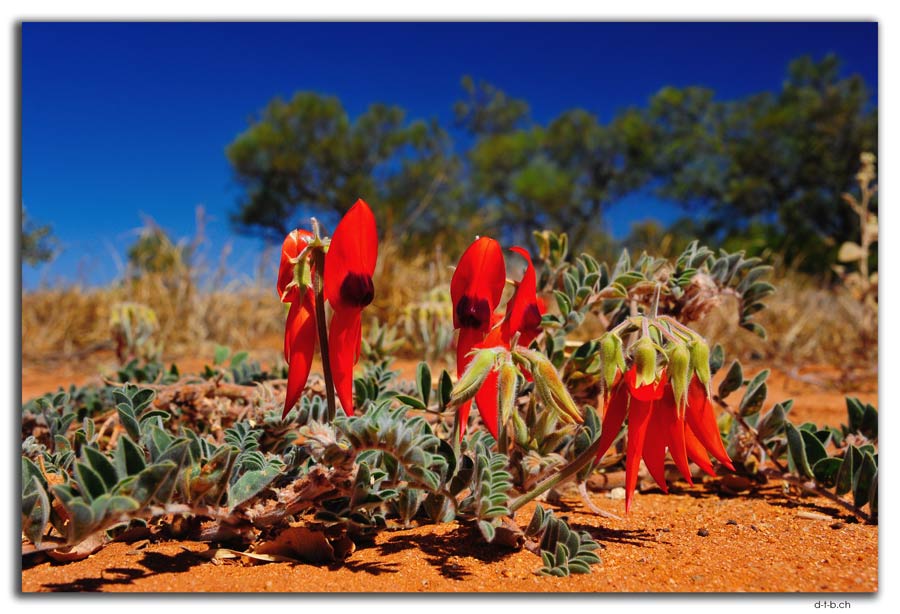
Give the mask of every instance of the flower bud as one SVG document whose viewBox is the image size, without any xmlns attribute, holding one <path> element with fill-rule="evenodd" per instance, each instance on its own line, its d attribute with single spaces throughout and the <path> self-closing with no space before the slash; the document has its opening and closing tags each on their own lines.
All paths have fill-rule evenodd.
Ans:
<svg viewBox="0 0 900 614">
<path fill-rule="evenodd" d="M 465 402 L 474 397 L 480 388 L 487 376 L 493 368 L 495 359 L 496 349 L 483 349 L 478 351 L 461 377 L 451 391 L 450 404 L 457 405 Z"/>
<path fill-rule="evenodd" d="M 625 362 L 622 348 L 623 344 L 621 338 L 614 333 L 608 333 L 600 339 L 600 345 L 603 374 L 607 391 L 611 389 L 617 374 L 625 371 Z"/>
<path fill-rule="evenodd" d="M 549 360 L 539 352 L 530 352 L 531 356 L 532 370 L 531 370 L 537 393 L 546 407 L 560 416 L 566 423 L 582 423 L 583 419 L 574 400 L 562 382 L 558 372 Z"/>
<path fill-rule="evenodd" d="M 506 424 L 515 411 L 515 407 L 517 388 L 518 371 L 514 365 L 510 362 L 504 362 L 500 368 L 499 373 L 499 397 L 500 421 L 501 425 Z"/>
<path fill-rule="evenodd" d="M 687 392 L 691 374 L 691 353 L 687 346 L 681 343 L 677 343 L 673 348 L 668 355 L 668 375 L 673 391 L 675 399 L 679 412 L 683 410 L 687 400 Z"/>
<path fill-rule="evenodd" d="M 515 440 L 519 446 L 526 447 L 529 442 L 529 439 L 527 427 L 524 421 L 517 411 L 512 414 L 512 420 L 514 428 Z"/>
<path fill-rule="evenodd" d="M 648 384 L 653 384 L 656 380 L 656 366 L 657 352 L 654 344 L 652 340 L 649 336 L 643 336 L 635 345 L 633 350 L 634 360 L 637 375 L 635 385 L 639 387 Z"/>
<path fill-rule="evenodd" d="M 691 361 L 693 366 L 694 372 L 701 383 L 708 388 L 711 376 L 709 358 L 710 352 L 709 347 L 703 339 L 698 339 L 690 344 Z"/>
</svg>

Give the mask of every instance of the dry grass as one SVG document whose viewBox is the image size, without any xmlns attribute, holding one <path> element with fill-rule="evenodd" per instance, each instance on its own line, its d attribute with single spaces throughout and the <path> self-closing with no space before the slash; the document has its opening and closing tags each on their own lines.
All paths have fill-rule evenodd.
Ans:
<svg viewBox="0 0 900 614">
<path fill-rule="evenodd" d="M 778 291 L 766 299 L 767 309 L 759 313 L 756 320 L 767 329 L 768 339 L 762 339 L 736 326 L 737 315 L 734 304 L 726 300 L 720 308 L 704 321 L 697 324 L 697 328 L 709 339 L 721 343 L 729 356 L 770 361 L 780 365 L 826 364 L 840 367 L 844 370 L 860 369 L 873 371 L 877 366 L 878 351 L 877 314 L 872 314 L 867 306 L 855 299 L 848 290 L 839 286 L 827 287 L 801 275 L 789 274 L 772 281 Z"/>
<path fill-rule="evenodd" d="M 247 349 L 279 348 L 285 312 L 267 281 L 234 283 L 213 291 L 198 288 L 194 272 L 171 275 L 156 274 L 102 288 L 75 288 L 34 291 L 23 295 L 22 316 L 23 359 L 27 362 L 54 359 L 75 359 L 101 348 L 112 348 L 109 322 L 112 305 L 129 300 L 153 308 L 160 324 L 159 336 L 168 356 L 206 356 L 212 343 Z M 769 308 L 758 315 L 758 321 L 770 332 L 766 341 L 736 327 L 734 305 L 727 302 L 696 327 L 712 341 L 722 342 L 729 357 L 767 360 L 779 365 L 825 364 L 871 370 L 877 365 L 877 328 L 865 307 L 840 287 L 825 287 L 799 275 L 790 274 L 773 281 L 779 291 L 767 300 Z M 376 299 L 366 314 L 403 331 L 403 317 L 410 307 L 420 305 L 426 292 L 435 287 L 449 287 L 452 263 L 438 249 L 426 256 L 402 259 L 392 245 L 382 245 L 376 277 Z M 408 342 L 399 353 L 420 359 L 422 351 Z"/>
</svg>

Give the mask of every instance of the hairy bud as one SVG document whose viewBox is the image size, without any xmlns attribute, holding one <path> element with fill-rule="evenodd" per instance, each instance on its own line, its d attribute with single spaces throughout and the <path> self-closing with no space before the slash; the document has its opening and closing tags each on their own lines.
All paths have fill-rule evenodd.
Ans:
<svg viewBox="0 0 900 614">
<path fill-rule="evenodd" d="M 515 411 L 515 407 L 517 388 L 518 371 L 514 365 L 510 362 L 504 362 L 500 368 L 499 375 L 499 399 L 500 419 L 501 425 L 506 424 Z"/>
<path fill-rule="evenodd" d="M 680 413 L 686 404 L 688 387 L 690 381 L 691 371 L 691 353 L 686 345 L 679 343 L 673 347 L 668 356 L 668 374 L 678 409 Z"/>
<path fill-rule="evenodd" d="M 522 351 L 529 360 L 536 391 L 539 397 L 546 407 L 557 414 L 566 422 L 582 423 L 583 419 L 574 400 L 569 393 L 562 381 L 557 370 L 548 359 L 541 353 L 529 350 Z"/>
<path fill-rule="evenodd" d="M 709 358 L 710 352 L 709 347 L 701 338 L 691 343 L 690 347 L 691 359 L 694 371 L 699 381 L 708 387 L 711 376 L 710 369 Z"/>
<path fill-rule="evenodd" d="M 636 367 L 636 386 L 641 386 L 654 383 L 656 380 L 656 368 L 657 352 L 654 344 L 652 340 L 649 336 L 643 336 L 635 345 L 633 350 L 635 369 Z"/>
<path fill-rule="evenodd" d="M 496 354 L 496 349 L 483 349 L 478 351 L 464 373 L 453 388 L 451 392 L 450 404 L 455 405 L 463 403 L 474 397 L 480 388 L 487 376 L 493 368 Z"/>
<path fill-rule="evenodd" d="M 620 337 L 614 333 L 608 333 L 600 339 L 600 345 L 603 375 L 607 391 L 611 389 L 618 373 L 625 371 L 625 361 L 623 351 L 623 343 Z"/>
</svg>

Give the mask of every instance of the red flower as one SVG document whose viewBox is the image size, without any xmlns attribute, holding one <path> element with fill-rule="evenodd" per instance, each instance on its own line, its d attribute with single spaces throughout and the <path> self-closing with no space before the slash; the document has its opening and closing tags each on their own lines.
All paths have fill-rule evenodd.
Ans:
<svg viewBox="0 0 900 614">
<path fill-rule="evenodd" d="M 358 362 L 361 344 L 361 311 L 374 299 L 374 287 L 372 279 L 377 259 L 377 231 L 374 216 L 366 203 L 360 198 L 340 221 L 332 236 L 330 245 L 325 257 L 324 292 L 334 311 L 329 330 L 329 344 L 330 364 L 336 393 L 346 414 L 353 415 L 353 367 Z"/>
<path fill-rule="evenodd" d="M 288 382 L 283 417 L 288 413 L 300 396 L 308 378 L 317 339 L 314 300 L 314 294 L 304 277 L 304 269 L 311 266 L 309 262 L 299 260 L 301 254 L 308 244 L 313 235 L 305 230 L 298 229 L 291 232 L 285 239 L 283 243 L 276 290 L 282 302 L 291 302 L 285 328 L 284 351 L 285 359 L 289 366 Z"/>
<path fill-rule="evenodd" d="M 617 436 L 627 414 L 628 426 L 626 453 L 626 513 L 630 509 L 633 493 L 637 484 L 639 466 L 642 457 L 650 474 L 663 491 L 667 492 L 664 467 L 666 450 L 670 453 L 677 468 L 688 483 L 693 484 L 687 459 L 694 461 L 704 472 L 715 475 L 707 452 L 733 471 L 733 466 L 726 452 L 719 433 L 711 403 L 704 385 L 695 377 L 691 379 L 687 404 L 680 411 L 665 369 L 655 383 L 636 386 L 637 369 L 633 366 L 617 382 L 606 405 L 597 459 L 603 456 Z"/>
<path fill-rule="evenodd" d="M 518 332 L 520 345 L 528 346 L 542 330 L 540 325 L 545 308 L 542 301 L 536 296 L 536 277 L 532 261 L 527 251 L 520 247 L 514 247 L 510 249 L 522 256 L 527 261 L 527 268 L 513 295 L 506 305 L 506 314 L 499 326 L 494 326 L 497 318 L 492 314 L 487 335 L 467 348 L 464 347 L 464 327 L 460 332 L 457 367 L 460 376 L 471 359 L 467 354 L 473 348 L 503 347 L 509 350 L 512 337 Z M 496 364 L 488 374 L 475 396 L 475 403 L 486 427 L 494 438 L 498 440 L 499 424 L 499 397 L 500 393 L 499 368 Z M 464 434 L 471 405 L 468 401 L 459 409 L 460 437 Z M 493 280 L 494 285 L 490 289 L 499 288 L 497 303 L 505 281 L 505 266 Z M 457 317 L 459 312 L 457 298 L 461 294 L 455 294 L 451 283 L 451 294 L 454 306 L 454 324 L 464 321 L 465 317 Z M 461 269 L 467 253 L 481 241 L 491 241 L 499 250 L 499 245 L 491 239 L 479 239 L 462 257 L 457 272 Z M 468 334 L 465 343 L 481 335 L 482 327 Z M 482 249 L 492 249 L 487 242 Z M 502 251 L 499 256 L 502 265 Z"/>
<path fill-rule="evenodd" d="M 532 261 L 528 252 L 523 248 L 516 246 L 510 249 L 524 258 L 528 264 L 524 274 L 506 308 L 506 316 L 502 325 L 502 338 L 508 344 L 516 332 L 520 333 L 519 343 L 527 348 L 542 330 L 541 326 L 542 316 L 545 310 L 543 303 L 536 295 L 536 276 Z"/>
<path fill-rule="evenodd" d="M 474 346 L 485 338 L 492 326 L 492 314 L 499 304 L 505 284 L 506 274 L 502 250 L 498 242 L 488 237 L 481 237 L 471 244 L 462 255 L 451 280 L 451 299 L 453 306 L 453 327 L 460 330 L 457 348 L 457 365 L 458 377 L 462 374 L 469 360 L 468 353 Z"/>
</svg>

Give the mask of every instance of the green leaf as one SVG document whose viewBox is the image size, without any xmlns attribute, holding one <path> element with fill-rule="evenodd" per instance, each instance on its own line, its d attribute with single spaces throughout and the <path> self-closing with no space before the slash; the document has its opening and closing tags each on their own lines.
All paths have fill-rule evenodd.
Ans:
<svg viewBox="0 0 900 614">
<path fill-rule="evenodd" d="M 789 462 L 792 466 L 792 470 L 802 476 L 810 478 L 814 477 L 806 456 L 804 441 L 800 431 L 789 421 L 785 423 L 785 433 L 787 438 L 788 448 L 788 458 Z"/>
<path fill-rule="evenodd" d="M 478 520 L 477 525 L 481 533 L 487 542 L 491 543 L 495 537 L 496 531 L 494 525 L 489 522 L 482 520 Z"/>
<path fill-rule="evenodd" d="M 95 520 L 92 508 L 79 498 L 73 500 L 66 506 L 66 510 L 69 516 L 68 541 L 71 544 L 77 544 L 93 532 Z"/>
<path fill-rule="evenodd" d="M 222 365 L 227 358 L 230 352 L 229 348 L 225 347 L 226 346 L 217 345 L 214 350 L 214 357 L 213 362 L 214 366 Z"/>
<path fill-rule="evenodd" d="M 866 452 L 862 457 L 862 461 L 853 478 L 853 490 L 854 506 L 860 508 L 868 503 L 870 493 L 877 470 L 877 465 L 872 454 Z"/>
<path fill-rule="evenodd" d="M 163 422 L 167 421 L 171 418 L 171 414 L 167 411 L 158 409 L 154 409 L 146 412 L 141 415 L 139 419 L 139 423 L 143 426 L 146 422 L 153 419 L 158 418 Z M 158 422 L 154 422 L 154 424 L 158 424 Z"/>
<path fill-rule="evenodd" d="M 729 395 L 740 387 L 743 382 L 743 372 L 741 364 L 738 360 L 734 360 L 731 365 L 725 377 L 719 385 L 718 390 L 718 394 L 719 398 L 724 400 Z"/>
<path fill-rule="evenodd" d="M 823 444 L 816 435 L 804 430 L 799 432 L 803 440 L 807 462 L 810 467 L 814 467 L 821 460 L 828 458 L 827 452 Z"/>
<path fill-rule="evenodd" d="M 28 539 L 32 541 L 36 546 L 40 546 L 43 536 L 46 532 L 46 528 L 50 518 L 51 507 L 48 496 L 43 487 L 39 477 L 31 476 L 28 488 L 31 492 L 22 501 L 22 530 Z"/>
<path fill-rule="evenodd" d="M 767 386 L 765 382 L 770 372 L 767 368 L 756 375 L 749 383 L 739 406 L 740 415 L 745 417 L 759 411 L 765 401 L 767 394 Z"/>
<path fill-rule="evenodd" d="M 75 480 L 78 485 L 80 494 L 86 499 L 91 500 L 107 492 L 103 481 L 99 474 L 86 464 L 81 462 L 75 462 Z"/>
<path fill-rule="evenodd" d="M 853 478 L 857 469 L 862 464 L 862 454 L 856 446 L 851 445 L 845 452 L 842 464 L 837 474 L 835 491 L 837 495 L 842 495 L 851 491 L 853 487 Z"/>
<path fill-rule="evenodd" d="M 442 370 L 442 372 L 439 383 L 439 394 L 440 406 L 443 408 L 448 406 L 450 402 L 453 385 L 450 375 L 446 370 Z"/>
<path fill-rule="evenodd" d="M 134 411 L 129 400 L 127 403 L 119 403 L 117 406 L 119 421 L 125 429 L 127 433 L 132 439 L 137 440 L 141 439 L 141 429 L 139 423 L 136 418 Z"/>
<path fill-rule="evenodd" d="M 725 356 L 723 347 L 717 343 L 711 350 L 709 362 L 710 366 L 710 371 L 712 375 L 718 372 L 724 364 Z"/>
<path fill-rule="evenodd" d="M 859 432 L 866 437 L 872 440 L 877 440 L 878 434 L 878 413 L 875 407 L 868 403 L 865 407 L 862 419 L 859 428 Z"/>
<path fill-rule="evenodd" d="M 232 356 L 230 363 L 230 368 L 236 368 L 240 366 L 249 357 L 249 353 L 246 351 L 239 351 Z"/>
<path fill-rule="evenodd" d="M 848 432 L 858 432 L 862 423 L 865 410 L 860 400 L 856 398 L 846 397 L 845 399 L 847 408 L 848 418 Z"/>
<path fill-rule="evenodd" d="M 423 401 L 415 397 L 403 394 L 398 394 L 394 397 L 399 401 L 405 404 L 414 409 L 423 410 L 427 409 L 427 407 Z"/>
<path fill-rule="evenodd" d="M 773 406 L 771 410 L 762 416 L 756 427 L 759 437 L 764 441 L 777 434 L 782 430 L 786 419 L 786 412 L 782 403 L 778 403 Z"/>
<path fill-rule="evenodd" d="M 870 509 L 870 514 L 873 516 L 877 516 L 878 510 L 878 472 L 877 469 L 872 479 L 872 484 L 869 493 L 869 499 L 868 501 Z"/>
<path fill-rule="evenodd" d="M 260 492 L 279 475 L 279 468 L 274 465 L 269 465 L 261 470 L 248 471 L 243 475 L 232 485 L 228 488 L 228 505 L 230 512 Z"/>
<path fill-rule="evenodd" d="M 417 367 L 416 377 L 417 387 L 419 395 L 426 406 L 428 405 L 430 398 L 432 383 L 432 378 L 430 368 L 426 362 L 420 362 Z"/>
<path fill-rule="evenodd" d="M 839 458 L 831 457 L 821 459 L 814 464 L 812 468 L 815 480 L 822 486 L 826 488 L 834 488 L 837 483 L 837 477 L 843 461 Z"/>
<path fill-rule="evenodd" d="M 568 297 L 564 293 L 555 290 L 554 295 L 560 312 L 563 316 L 567 316 L 571 312 L 572 306 L 571 302 Z"/>
<path fill-rule="evenodd" d="M 142 505 L 149 503 L 156 495 L 160 487 L 163 483 L 176 469 L 176 464 L 170 460 L 165 462 L 155 463 L 148 466 L 139 473 L 128 494 L 136 500 Z"/>
<path fill-rule="evenodd" d="M 135 416 L 139 416 L 145 408 L 150 405 L 156 394 L 153 389 L 143 388 L 134 392 L 131 401 Z"/>
<path fill-rule="evenodd" d="M 84 446 L 82 449 L 85 458 L 90 465 L 102 479 L 106 487 L 106 491 L 112 489 L 118 481 L 118 477 L 116 469 L 106 456 L 106 455 L 94 448 L 89 446 Z"/>
<path fill-rule="evenodd" d="M 115 459 L 118 472 L 120 477 L 135 475 L 141 472 L 146 466 L 146 462 L 143 450 L 133 441 L 127 435 L 123 435 L 119 438 L 115 453 Z"/>
</svg>

